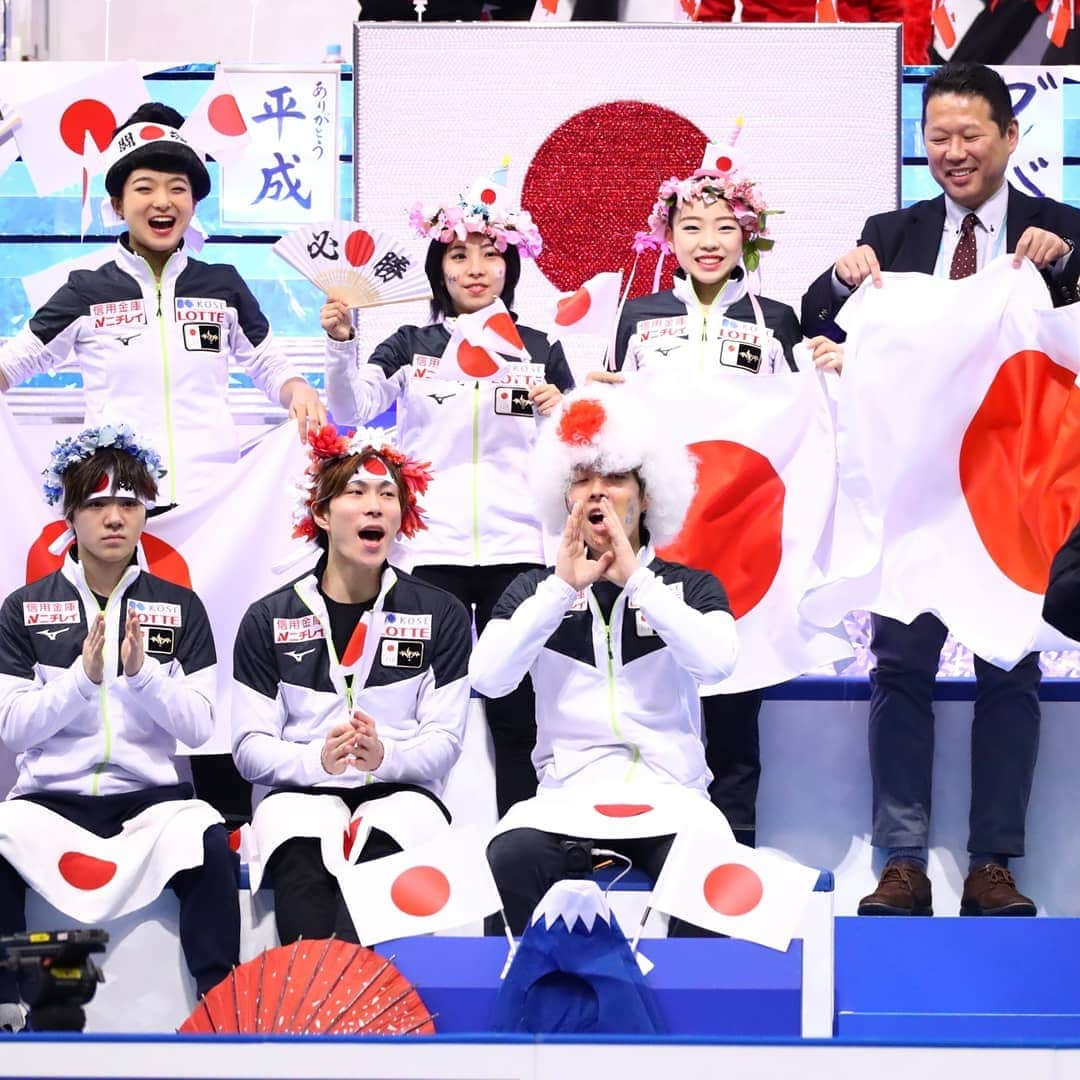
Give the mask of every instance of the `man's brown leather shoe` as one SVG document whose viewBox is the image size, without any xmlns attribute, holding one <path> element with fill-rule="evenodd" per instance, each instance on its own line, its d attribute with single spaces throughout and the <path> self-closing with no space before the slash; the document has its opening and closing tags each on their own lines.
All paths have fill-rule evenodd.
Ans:
<svg viewBox="0 0 1080 1080">
<path fill-rule="evenodd" d="M 1035 916 L 1037 912 L 1035 903 L 1017 890 L 1013 876 L 1007 868 L 990 863 L 972 870 L 965 880 L 960 910 L 960 915 Z"/>
<path fill-rule="evenodd" d="M 903 860 L 887 864 L 881 875 L 876 890 L 859 901 L 858 915 L 932 915 L 931 883 L 921 868 L 913 862 Z"/>
</svg>

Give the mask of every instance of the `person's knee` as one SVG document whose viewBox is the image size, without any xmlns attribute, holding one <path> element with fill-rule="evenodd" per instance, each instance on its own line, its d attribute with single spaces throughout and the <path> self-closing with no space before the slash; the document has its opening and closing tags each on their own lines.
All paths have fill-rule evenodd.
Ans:
<svg viewBox="0 0 1080 1080">
<path fill-rule="evenodd" d="M 535 874 L 535 867 L 545 861 L 546 850 L 551 846 L 548 834 L 532 829 L 514 829 L 499 835 L 490 842 L 487 849 L 487 858 L 497 882 L 512 881 L 530 873 Z"/>
</svg>

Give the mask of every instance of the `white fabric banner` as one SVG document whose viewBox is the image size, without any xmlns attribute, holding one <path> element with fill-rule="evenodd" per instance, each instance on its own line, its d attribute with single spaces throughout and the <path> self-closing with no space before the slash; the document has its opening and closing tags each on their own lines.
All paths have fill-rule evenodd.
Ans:
<svg viewBox="0 0 1080 1080">
<path fill-rule="evenodd" d="M 842 319 L 848 332 L 844 371 L 836 389 L 840 486 L 858 512 L 844 518 L 838 510 L 826 585 L 802 602 L 802 614 L 826 626 L 851 609 L 864 608 L 908 623 L 922 612 L 933 612 L 976 654 L 1007 669 L 1033 649 L 1071 647 L 1040 618 L 1050 562 L 1080 514 L 1080 393 L 1074 383 L 1080 366 L 1080 306 L 1053 309 L 1043 281 L 1028 261 L 1016 270 L 1007 255 L 968 279 L 952 281 L 919 274 L 886 274 L 881 289 L 865 286 L 846 303 Z"/>
</svg>

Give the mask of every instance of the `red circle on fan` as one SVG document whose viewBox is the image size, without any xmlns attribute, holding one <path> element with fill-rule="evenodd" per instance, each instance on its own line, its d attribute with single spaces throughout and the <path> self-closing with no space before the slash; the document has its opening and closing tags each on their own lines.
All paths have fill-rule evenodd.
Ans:
<svg viewBox="0 0 1080 1080">
<path fill-rule="evenodd" d="M 731 170 L 733 163 L 731 157 L 723 156 L 715 160 L 715 165 L 716 169 L 721 172 L 728 172 Z"/>
<path fill-rule="evenodd" d="M 211 127 L 222 135 L 231 136 L 240 136 L 246 131 L 246 125 L 234 96 L 230 94 L 223 94 L 215 97 L 208 106 L 207 117 Z"/>
<path fill-rule="evenodd" d="M 451 889 L 449 880 L 439 869 L 429 866 L 418 866 L 405 871 L 396 878 L 391 887 L 390 896 L 395 906 L 406 914 L 423 917 L 435 914 L 445 907 L 450 897 Z"/>
<path fill-rule="evenodd" d="M 968 426 L 960 447 L 959 472 L 961 488 L 978 535 L 996 567 L 1018 587 L 1040 595 L 1046 589 L 1051 561 L 1080 515 L 1080 434 L 1077 430 L 1080 399 L 1075 373 L 1039 350 L 1022 350 L 1004 361 Z"/>
<path fill-rule="evenodd" d="M 495 203 L 497 196 L 496 192 L 490 188 L 484 188 L 480 194 L 480 201 L 486 205 L 490 205 Z"/>
<path fill-rule="evenodd" d="M 561 299 L 557 302 L 557 312 L 554 320 L 557 325 L 564 326 L 572 325 L 584 317 L 591 307 L 591 298 L 587 288 L 581 287 L 572 296 Z"/>
<path fill-rule="evenodd" d="M 653 810 L 652 805 L 642 804 L 595 804 L 594 809 L 601 815 L 614 818 L 624 818 L 640 816 Z"/>
<path fill-rule="evenodd" d="M 139 136 L 145 141 L 150 141 L 160 139 L 164 136 L 165 132 L 163 128 L 155 125 L 147 125 L 140 129 Z"/>
<path fill-rule="evenodd" d="M 718 865 L 707 875 L 703 884 L 703 894 L 707 904 L 720 914 L 734 916 L 746 914 L 759 904 L 763 895 L 763 884 L 758 874 L 748 867 L 737 863 Z"/>
<path fill-rule="evenodd" d="M 739 618 L 753 609 L 767 593 L 779 569 L 782 557 L 782 531 L 786 486 L 765 456 L 739 443 L 719 440 L 691 444 L 690 448 L 698 459 L 696 492 L 682 529 L 675 541 L 658 551 L 659 557 L 714 573 L 726 591 L 733 616 Z"/>
<path fill-rule="evenodd" d="M 117 864 L 108 860 L 104 860 L 82 853 L 69 851 L 64 853 L 58 861 L 58 868 L 62 877 L 73 887 L 86 891 L 90 891 L 103 887 L 116 875 Z"/>
<path fill-rule="evenodd" d="M 167 542 L 149 533 L 144 531 L 140 539 L 148 569 L 154 575 L 186 588 L 192 588 L 189 569 L 183 556 Z M 48 551 L 49 546 L 67 527 L 67 521 L 54 521 L 44 526 L 28 551 L 26 567 L 26 584 L 31 583 L 59 569 L 63 564 L 69 545 L 57 556 Z"/>
<path fill-rule="evenodd" d="M 543 237 L 543 251 L 536 261 L 541 271 L 561 292 L 573 291 L 591 276 L 631 265 L 635 232 L 647 230 L 647 219 L 657 196 L 658 182 L 672 176 L 686 177 L 700 166 L 708 138 L 698 127 L 682 115 L 656 105 L 638 101 L 614 101 L 577 112 L 547 136 L 534 155 L 523 182 L 522 204 L 531 214 Z M 641 259 L 631 295 L 650 293 L 656 255 L 648 252 Z M 670 288 L 675 260 L 665 259 L 661 288 Z M 581 208 L 580 213 L 567 213 L 567 207 Z M 593 149 L 602 145 L 602 154 Z"/>
<path fill-rule="evenodd" d="M 90 134 L 99 151 L 107 150 L 113 132 L 117 125 L 113 112 L 105 103 L 96 99 L 81 99 L 69 105 L 64 111 L 59 120 L 59 134 L 64 144 L 75 154 L 82 156 L 86 133 Z"/>
<path fill-rule="evenodd" d="M 375 245 L 374 239 L 367 231 L 360 229 L 350 233 L 345 243 L 345 255 L 350 264 L 354 266 L 363 266 L 368 262 L 374 253 Z"/>
<path fill-rule="evenodd" d="M 457 359 L 458 365 L 464 374 L 477 378 L 486 377 L 496 372 L 499 367 L 486 349 L 463 342 L 458 346 Z"/>
</svg>

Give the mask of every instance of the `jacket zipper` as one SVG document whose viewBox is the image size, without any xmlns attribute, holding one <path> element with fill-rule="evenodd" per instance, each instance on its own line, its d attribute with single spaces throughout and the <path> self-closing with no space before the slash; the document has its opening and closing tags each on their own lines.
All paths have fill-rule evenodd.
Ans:
<svg viewBox="0 0 1080 1080">
<path fill-rule="evenodd" d="M 107 686 L 110 660 L 108 646 L 109 636 L 106 632 L 102 653 L 103 668 L 102 673 L 102 680 L 98 691 L 100 712 L 102 718 L 104 741 L 104 752 L 103 759 L 98 765 L 95 770 L 91 787 L 91 796 L 99 795 L 100 776 L 111 759 L 111 749 L 112 739 L 111 724 L 109 716 Z M 106 612 L 115 592 L 115 588 L 107 600 L 105 610 L 98 606 L 99 613 Z"/>
<path fill-rule="evenodd" d="M 157 314 L 162 364 L 165 416 L 166 438 L 168 461 L 169 503 L 176 503 L 176 465 L 175 442 L 172 419 L 171 390 L 171 375 L 166 324 L 162 306 L 162 279 L 155 276 L 155 285 L 157 300 Z M 163 267 L 162 274 L 166 271 Z"/>
<path fill-rule="evenodd" d="M 477 565 L 480 563 L 479 524 L 479 423 L 480 393 L 479 382 L 475 381 L 473 391 L 474 398 L 473 405 L 472 453 L 472 468 L 473 472 L 472 483 L 473 510 L 472 519 L 473 543 L 473 563 Z"/>
</svg>

